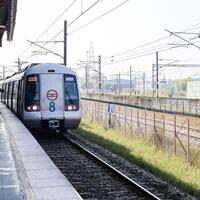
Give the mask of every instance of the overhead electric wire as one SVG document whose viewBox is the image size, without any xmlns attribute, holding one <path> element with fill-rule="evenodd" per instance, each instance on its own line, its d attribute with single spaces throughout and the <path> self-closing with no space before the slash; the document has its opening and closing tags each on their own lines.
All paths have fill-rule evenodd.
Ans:
<svg viewBox="0 0 200 200">
<path fill-rule="evenodd" d="M 102 63 L 109 62 L 108 60 L 118 60 L 125 58 L 133 57 L 141 54 L 145 54 L 145 56 L 147 52 L 154 52 L 167 47 L 167 45 L 165 44 L 159 44 L 161 45 L 156 45 L 141 49 L 142 48 L 134 48 L 135 50 L 131 52 L 126 54 L 126 56 L 123 52 L 123 54 L 118 54 L 118 56 L 113 56 L 105 58 L 107 59 L 102 59 Z M 143 46 L 145 45 L 141 45 L 141 47 Z M 111 62 L 113 61 L 109 61 Z M 153 42 L 152 43 L 153 45 Z"/>
<path fill-rule="evenodd" d="M 138 55 L 140 53 L 134 54 L 133 53 L 134 51 L 135 53 L 138 51 L 142 51 L 143 50 L 139 50 L 136 49 L 140 49 L 143 47 L 148 46 L 152 44 L 160 41 L 170 37 L 171 36 L 166 36 L 164 37 L 163 37 L 153 41 L 128 50 L 118 53 L 108 57 L 102 58 L 102 61 L 107 59 L 107 60 L 112 58 L 118 56 L 126 54 L 131 54 L 131 53 L 134 55 L 128 55 L 127 57 L 117 58 L 116 60 L 124 59 L 126 58 L 130 60 L 130 57 L 134 57 Z M 130 0 L 127 0 L 123 2 L 105 13 L 85 24 L 74 30 L 67 34 L 69 35 L 93 23 L 99 19 L 110 13 L 129 1 Z M 90 6 L 73 20 L 69 23 L 67 27 L 69 27 L 74 23 L 82 16 L 101 1 L 103 0 L 98 0 Z M 189 31 L 194 29 L 200 26 L 200 22 L 196 24 L 191 26 L 185 29 L 185 31 Z M 64 32 L 63 27 L 59 32 L 50 39 L 50 41 L 54 39 Z M 76 0 L 72 2 L 68 8 L 74 4 L 77 0 Z M 173 47 L 168 48 L 166 47 L 167 51 L 168 49 L 172 49 Z M 47 28 L 51 28 L 51 25 L 53 26 L 53 23 Z M 150 49 L 155 47 L 149 47 Z M 54 22 L 56 23 L 57 18 Z M 148 55 L 151 54 L 153 53 L 149 53 Z M 43 45 L 46 46 L 47 44 Z M 139 56 L 142 57 L 143 55 Z M 61 13 L 60 17 L 62 15 Z M 136 51 L 133 50 L 137 50 L 137 51 L 135 52 Z M 46 31 L 43 33 L 44 34 Z M 166 43 L 165 46 L 167 45 Z M 164 49 L 164 44 L 163 47 Z M 143 51 L 145 50 L 144 48 Z M 147 49 L 146 51 L 148 52 Z M 120 62 L 122 61 L 117 61 Z M 111 64 L 114 62 L 110 63 Z M 142 55 L 142 52 L 141 53 Z"/>
<path fill-rule="evenodd" d="M 110 65 L 113 64 L 123 62 L 129 60 L 135 59 L 146 56 L 150 55 L 155 54 L 156 51 L 162 52 L 173 49 L 173 47 L 164 47 L 164 46 L 160 48 L 153 49 L 150 51 L 143 52 L 127 56 L 115 59 L 116 60 L 106 62 L 102 62 L 102 66 Z M 195 42 L 198 43 L 200 42 L 200 41 L 197 41 L 199 42 Z"/>
<path fill-rule="evenodd" d="M 63 33 L 63 27 L 61 31 L 60 29 L 56 34 L 57 35 L 54 35 L 51 39 L 50 38 L 48 42 L 41 46 L 43 47 L 43 48 L 49 44 L 49 41 L 53 41 L 57 36 L 61 34 L 62 31 Z M 28 59 L 33 56 L 27 56 L 29 57 L 25 58 L 26 61 Z M 32 44 L 29 45 L 29 46 L 30 47 Z M 55 42 L 54 47 L 56 44 Z M 41 49 L 40 47 L 39 50 Z M 36 40 L 35 42 L 37 42 Z M 38 54 L 38 56 L 39 56 L 39 55 Z"/>
<path fill-rule="evenodd" d="M 45 31 L 40 34 L 35 40 L 37 40 L 41 38 L 41 36 L 45 34 L 58 20 L 72 7 L 76 2 L 77 1 L 79 0 L 74 0 L 60 15 L 49 25 L 47 29 L 45 29 Z M 22 55 L 30 48 L 31 44 L 18 56 L 21 57 L 21 55 Z"/>
<path fill-rule="evenodd" d="M 69 27 L 75 22 L 82 16 L 95 6 L 101 1 L 104 1 L 102 0 L 98 0 L 96 1 L 85 10 L 79 15 L 68 24 L 67 27 Z M 52 37 L 49 41 L 52 41 L 58 36 L 62 33 L 64 32 L 63 27 L 57 34 Z M 47 43 L 42 46 L 43 47 L 44 47 L 48 44 Z"/>
<path fill-rule="evenodd" d="M 159 49 L 153 49 L 152 51 L 148 51 L 136 54 L 130 56 L 124 57 L 108 62 L 104 63 L 102 61 L 102 66 L 113 64 L 120 62 L 124 62 L 125 61 L 134 59 L 146 56 L 153 54 L 156 54 L 154 53 L 158 50 L 160 52 L 168 50 L 172 49 L 170 48 L 172 47 L 165 48 L 167 47 L 163 47 Z"/>
<path fill-rule="evenodd" d="M 125 54 L 126 53 L 121 54 L 117 54 L 119 55 L 117 56 L 106 57 L 106 59 L 102 58 L 102 62 L 106 62 L 106 60 L 115 59 L 119 58 L 123 56 L 132 56 L 132 55 L 141 53 L 145 51 L 150 51 L 161 48 L 168 46 L 165 44 L 159 44 L 161 45 L 152 46 L 141 49 L 142 48 L 135 48 L 135 50 Z"/>
<path fill-rule="evenodd" d="M 140 45 L 138 46 L 125 51 L 120 52 L 112 55 L 113 56 L 108 56 L 102 59 L 109 59 L 114 56 L 117 56 L 122 54 L 122 55 L 132 51 L 135 50 L 139 49 L 146 46 L 150 46 L 149 45 L 160 41 L 170 37 L 171 36 L 165 36 L 163 37 L 162 37 L 158 39 L 152 41 L 144 44 L 142 45 Z"/>
<path fill-rule="evenodd" d="M 75 18 L 72 22 L 69 23 L 68 27 L 69 27 L 83 15 L 87 12 L 92 8 L 97 5 L 100 1 L 104 1 L 102 0 L 97 0 L 97 1 L 87 8 L 85 11 L 81 12 L 81 14 Z"/>
<path fill-rule="evenodd" d="M 156 49 L 150 49 L 155 47 L 150 47 L 146 49 L 141 49 L 142 47 L 149 46 L 149 45 L 160 41 L 170 37 L 171 36 L 166 36 L 161 38 L 160 38 L 156 40 L 134 48 L 118 53 L 111 56 L 108 56 L 104 58 L 102 58 L 102 65 L 113 64 L 118 62 L 122 62 L 124 61 L 133 59 L 149 55 L 155 53 L 155 51 L 164 51 L 169 50 L 175 48 L 173 47 L 168 48 L 167 45 L 168 44 L 159 45 L 160 48 Z M 189 31 L 196 26 L 200 24 L 199 22 L 198 24 L 188 27 L 187 31 Z M 190 38 L 190 40 L 198 39 L 198 37 L 194 38 Z M 124 55 L 125 54 L 127 54 L 128 55 L 124 57 L 120 57 Z M 139 51 L 143 51 L 145 52 L 137 53 L 137 52 Z M 178 40 L 180 41 L 175 41 L 178 42 L 182 42 L 182 40 Z M 193 43 L 198 43 L 199 41 L 195 42 Z M 105 62 L 107 61 L 105 60 L 111 60 L 109 61 Z M 178 47 L 179 47 L 179 45 L 175 46 Z M 147 51 L 147 52 L 144 51 L 148 50 Z M 151 52 L 152 51 L 154 52 Z"/>
<path fill-rule="evenodd" d="M 173 49 L 175 47 L 168 47 L 165 45 L 161 45 L 157 46 L 154 46 L 154 50 L 153 48 L 148 50 L 146 50 L 146 49 L 141 52 L 135 53 L 131 55 L 128 55 L 123 57 L 115 58 L 111 58 L 114 60 L 112 60 L 105 62 L 107 61 L 102 61 L 102 66 L 108 65 L 120 62 L 124 62 L 124 61 L 138 58 L 146 56 L 153 54 L 155 54 L 156 51 L 162 52 Z M 195 43 L 195 44 L 200 42 L 200 41 L 197 41 L 193 43 Z"/>
<path fill-rule="evenodd" d="M 156 46 L 151 46 L 144 49 L 143 47 L 143 49 L 139 48 L 134 48 L 135 50 L 128 53 L 126 53 L 126 57 L 135 55 L 136 53 L 136 55 L 143 52 L 150 51 L 160 51 L 158 50 L 164 48 L 168 46 L 167 44 L 161 44 Z M 108 57 L 102 59 L 102 62 L 106 62 L 106 60 L 115 59 L 120 59 L 125 53 L 121 54 L 118 54 L 118 56 L 114 56 Z M 196 38 L 190 38 L 190 40 L 194 39 L 198 39 Z M 198 43 L 199 41 L 195 42 L 192 43 Z M 180 42 L 181 40 L 177 41 L 175 42 Z M 180 44 L 176 46 L 182 45 Z M 175 47 L 171 47 L 169 48 L 173 48 Z M 126 52 L 128 52 L 127 50 Z M 117 55 L 116 53 L 115 55 Z"/>
<path fill-rule="evenodd" d="M 69 35 L 73 34 L 73 33 L 78 31 L 87 26 L 93 23 L 103 17 L 112 12 L 123 5 L 129 1 L 131 0 L 127 0 L 119 4 L 115 7 L 111 9 L 105 13 L 101 15 L 87 23 L 72 31 L 67 34 Z"/>
<path fill-rule="evenodd" d="M 88 7 L 85 11 L 81 12 L 81 14 L 79 15 L 68 24 L 67 27 L 68 28 L 81 17 L 87 12 L 101 1 L 104 1 L 102 0 L 97 0 L 95 3 Z M 64 32 L 63 28 L 58 34 L 57 33 L 55 37 L 59 35 Z"/>
<path fill-rule="evenodd" d="M 50 50 L 58 43 L 53 43 L 49 48 L 48 46 L 48 50 Z M 27 57 L 24 59 L 27 60 L 32 57 L 32 55 Z M 44 56 L 42 55 L 35 55 L 34 58 L 36 58 L 40 56 Z M 63 37 L 61 37 L 57 40 L 63 40 Z M 44 47 L 43 45 L 42 47 Z M 41 48 L 40 47 L 40 49 L 41 49 Z"/>
<path fill-rule="evenodd" d="M 102 57 L 102 61 L 105 60 L 110 59 L 117 56 L 123 55 L 135 50 L 139 49 L 143 47 L 148 46 L 151 44 L 155 43 L 170 37 L 171 36 L 166 36 L 164 37 L 163 37 L 153 41 L 147 43 L 131 49 L 117 53 L 110 56 Z M 200 25 L 200 23 L 198 23 L 196 24 L 191 26 L 186 28 L 187 29 L 182 30 L 185 31 L 183 30 L 191 31 L 192 29 L 193 28 L 199 25 Z M 179 41 L 175 41 L 177 42 L 181 42 L 181 40 Z"/>
<path fill-rule="evenodd" d="M 129 55 L 130 54 L 137 53 L 139 51 L 144 51 L 149 49 L 150 51 L 150 49 L 158 47 L 159 48 L 163 46 L 164 48 L 164 46 L 168 46 L 168 44 L 161 44 L 157 46 L 151 46 L 144 49 L 145 48 L 141 49 L 143 48 L 141 47 L 145 47 L 155 43 L 170 37 L 171 36 L 166 36 L 161 38 L 160 38 L 151 42 L 147 43 L 143 45 L 141 45 L 137 47 L 121 52 L 116 54 L 111 55 L 113 56 L 109 56 L 102 58 L 102 60 L 106 60 L 111 59 L 115 57 L 119 57 L 124 55 L 125 54 Z M 180 42 L 183 40 L 177 40 L 179 41 L 174 41 L 176 42 Z M 191 40 L 194 39 L 198 39 L 196 38 L 190 38 Z"/>
<path fill-rule="evenodd" d="M 182 30 L 185 31 L 190 31 L 200 27 L 200 22 L 198 23 L 197 23 Z"/>
<path fill-rule="evenodd" d="M 74 0 L 60 15 L 54 20 L 52 24 L 50 24 L 48 28 L 35 40 L 37 40 L 51 28 L 64 14 L 79 0 Z"/>
</svg>

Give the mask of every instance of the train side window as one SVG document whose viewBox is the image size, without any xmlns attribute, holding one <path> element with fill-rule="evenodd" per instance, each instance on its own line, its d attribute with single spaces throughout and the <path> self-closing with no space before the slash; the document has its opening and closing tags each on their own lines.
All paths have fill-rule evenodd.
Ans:
<svg viewBox="0 0 200 200">
<path fill-rule="evenodd" d="M 18 93 L 17 100 L 17 115 L 20 116 L 21 112 L 20 105 L 21 107 L 21 97 L 20 99 L 21 95 L 21 80 L 19 80 L 18 83 L 18 89 L 17 87 L 18 90 L 17 95 Z"/>
<path fill-rule="evenodd" d="M 13 86 L 13 99 L 17 100 L 18 84 L 18 81 L 14 81 Z"/>
<path fill-rule="evenodd" d="M 5 104 L 6 102 L 6 98 L 7 94 L 6 96 L 7 92 L 7 85 L 6 83 L 4 87 L 5 87 L 4 97 L 3 95 L 4 101 Z"/>
<path fill-rule="evenodd" d="M 14 110 L 16 113 L 17 111 L 17 104 L 16 106 L 17 100 L 17 81 L 15 81 L 13 82 L 12 97 L 12 101 L 11 106 L 13 111 Z"/>
<path fill-rule="evenodd" d="M 12 94 L 12 88 L 13 82 L 11 82 L 9 83 L 8 96 L 8 107 L 11 108 L 11 104 Z"/>
<path fill-rule="evenodd" d="M 9 87 L 9 83 L 7 83 L 6 86 L 6 105 L 8 105 L 8 99 Z"/>
<path fill-rule="evenodd" d="M 1 101 L 3 101 L 3 97 L 4 89 L 4 84 L 2 84 L 1 87 L 1 91 L 0 95 L 1 97 Z"/>
<path fill-rule="evenodd" d="M 4 98 L 5 88 L 5 84 L 2 85 L 3 92 L 1 94 L 1 101 L 4 102 Z"/>
<path fill-rule="evenodd" d="M 6 89 L 6 84 L 4 84 L 4 88 L 3 99 L 3 103 L 5 103 L 5 99 Z"/>
<path fill-rule="evenodd" d="M 0 88 L 0 99 L 2 102 L 2 97 L 3 85 L 1 85 Z"/>
<path fill-rule="evenodd" d="M 26 77 L 25 94 L 25 110 L 30 111 L 32 111 L 29 109 L 33 107 L 29 107 L 34 105 L 38 108 L 35 111 L 39 109 L 40 103 L 40 97 L 39 80 L 39 75 L 37 74 L 33 74 L 35 75 L 29 75 Z"/>
<path fill-rule="evenodd" d="M 10 105 L 12 111 L 13 109 L 13 97 L 14 83 L 16 82 L 13 82 L 15 81 L 11 82 L 11 87 L 10 100 Z"/>
</svg>

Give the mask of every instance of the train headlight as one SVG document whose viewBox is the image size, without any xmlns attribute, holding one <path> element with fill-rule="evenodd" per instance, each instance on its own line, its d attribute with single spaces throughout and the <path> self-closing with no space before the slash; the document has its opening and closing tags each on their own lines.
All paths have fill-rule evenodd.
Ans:
<svg viewBox="0 0 200 200">
<path fill-rule="evenodd" d="M 70 106 L 67 106 L 67 109 L 70 111 L 74 110 L 73 109 L 72 105 L 68 105 Z"/>
<path fill-rule="evenodd" d="M 31 111 L 31 106 L 28 106 L 26 107 L 27 111 Z"/>
<path fill-rule="evenodd" d="M 31 112 L 41 111 L 40 110 L 40 106 L 38 105 L 30 105 L 26 106 L 26 111 Z"/>
<path fill-rule="evenodd" d="M 69 104 L 71 105 L 65 105 L 65 111 L 76 111 L 80 108 L 79 107 L 78 105 L 73 105 Z"/>
<path fill-rule="evenodd" d="M 38 106 L 37 105 L 33 105 L 32 108 L 33 111 L 37 111 L 38 110 Z"/>
</svg>

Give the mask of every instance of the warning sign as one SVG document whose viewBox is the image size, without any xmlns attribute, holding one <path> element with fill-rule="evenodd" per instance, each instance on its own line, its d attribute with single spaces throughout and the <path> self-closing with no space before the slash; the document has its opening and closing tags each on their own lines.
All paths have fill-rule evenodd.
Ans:
<svg viewBox="0 0 200 200">
<path fill-rule="evenodd" d="M 58 95 L 57 91 L 51 89 L 51 91 L 50 89 L 47 93 L 47 98 L 51 101 L 55 101 L 57 99 Z"/>
</svg>

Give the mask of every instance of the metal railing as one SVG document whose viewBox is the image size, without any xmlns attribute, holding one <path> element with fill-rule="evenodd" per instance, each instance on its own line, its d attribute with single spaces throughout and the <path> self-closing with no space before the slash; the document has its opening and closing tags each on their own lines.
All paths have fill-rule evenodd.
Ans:
<svg viewBox="0 0 200 200">
<path fill-rule="evenodd" d="M 200 99 L 194 99 L 174 98 L 166 98 L 162 97 L 158 98 L 154 97 L 131 96 L 118 96 L 110 95 L 106 94 L 108 95 L 102 95 L 97 97 L 97 98 L 102 100 L 129 104 L 139 108 L 142 108 L 150 110 L 160 111 L 162 112 L 175 114 L 188 115 L 195 117 L 200 117 Z M 94 95 L 90 94 L 87 96 L 94 99 L 95 97 Z"/>
</svg>

